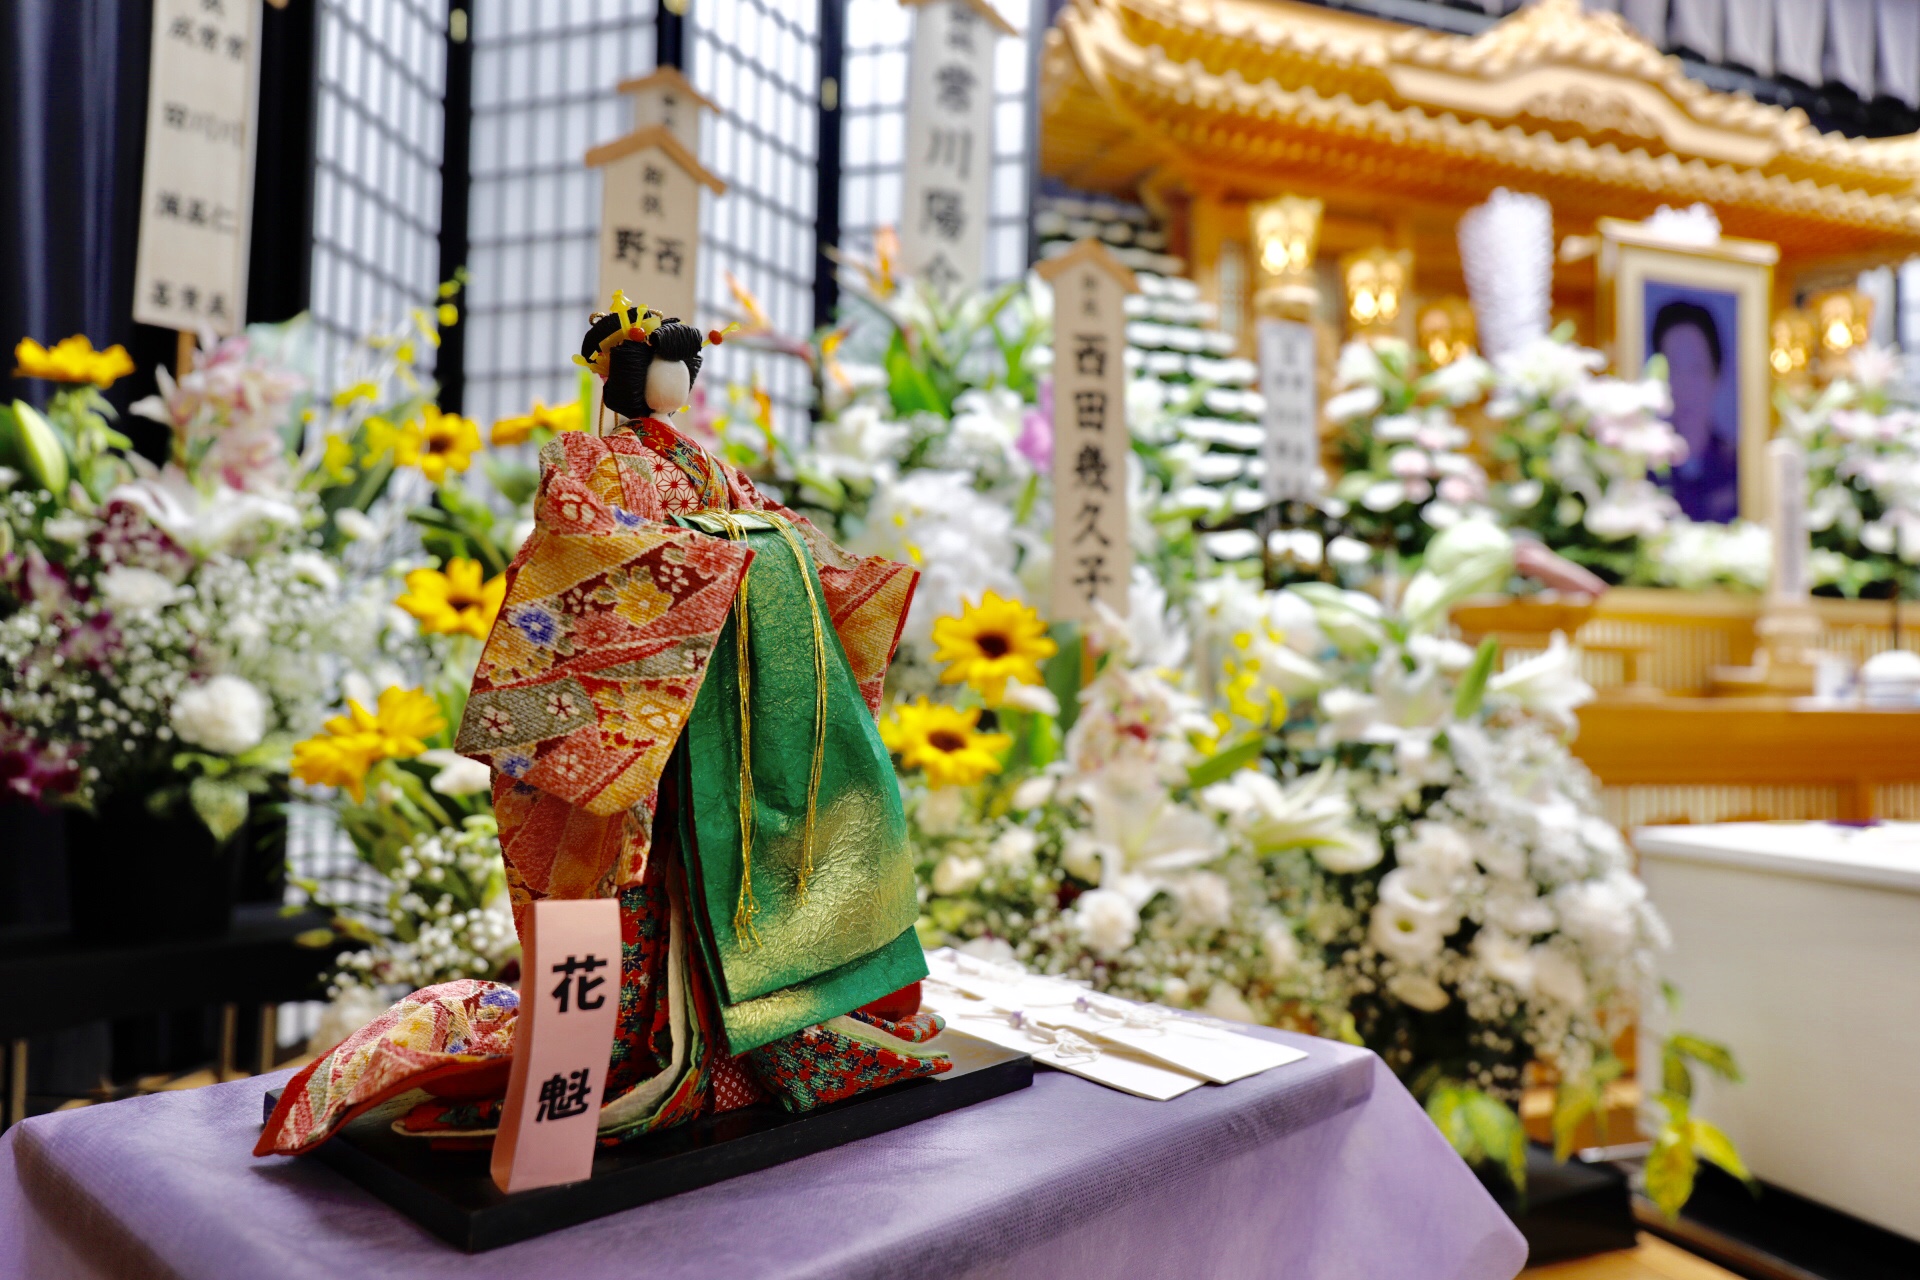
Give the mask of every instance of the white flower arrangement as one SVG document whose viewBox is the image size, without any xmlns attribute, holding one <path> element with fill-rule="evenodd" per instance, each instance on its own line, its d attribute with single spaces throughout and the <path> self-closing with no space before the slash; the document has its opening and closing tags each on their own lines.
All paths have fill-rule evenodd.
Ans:
<svg viewBox="0 0 1920 1280">
<path fill-rule="evenodd" d="M 340 1016 L 327 1018 L 308 1048 L 322 1052 L 408 991 L 461 978 L 497 978 L 519 951 L 498 843 L 497 826 L 489 813 L 466 817 L 460 825 L 424 833 L 405 844 L 384 868 L 368 867 L 369 878 L 383 891 L 383 908 L 374 911 L 336 899 L 327 886 L 307 885 L 315 904 L 333 910 L 336 931 L 362 945 L 339 953 L 327 992 Z"/>
<path fill-rule="evenodd" d="M 1920 410 L 1891 400 L 1878 353 L 1863 353 L 1872 357 L 1855 365 L 1877 375 L 1874 380 L 1840 380 L 1805 402 L 1782 396 L 1780 408 L 1786 430 L 1801 442 L 1807 451 L 1809 500 L 1808 525 L 1815 549 L 1814 582 L 1832 582 L 1845 596 L 1892 588 L 1904 596 L 1920 583 Z"/>
</svg>

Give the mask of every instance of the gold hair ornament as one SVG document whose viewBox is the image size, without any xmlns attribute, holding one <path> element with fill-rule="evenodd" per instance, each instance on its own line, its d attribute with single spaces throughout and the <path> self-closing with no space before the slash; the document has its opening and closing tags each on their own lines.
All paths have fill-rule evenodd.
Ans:
<svg viewBox="0 0 1920 1280">
<path fill-rule="evenodd" d="M 604 377 L 608 375 L 610 352 L 627 341 L 648 341 L 665 319 L 659 312 L 650 308 L 641 308 L 631 303 L 622 289 L 612 294 L 611 311 L 594 316 L 593 323 L 609 314 L 620 316 L 620 324 L 603 338 L 592 358 L 576 354 L 572 358 L 576 365 L 587 368 Z"/>
</svg>

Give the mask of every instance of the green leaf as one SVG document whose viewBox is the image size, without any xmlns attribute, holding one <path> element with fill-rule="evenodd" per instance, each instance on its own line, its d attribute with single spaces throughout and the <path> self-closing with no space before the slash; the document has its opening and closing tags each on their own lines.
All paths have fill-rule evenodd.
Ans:
<svg viewBox="0 0 1920 1280">
<path fill-rule="evenodd" d="M 1647 1157 L 1644 1170 L 1646 1194 L 1669 1220 L 1676 1218 L 1692 1192 L 1699 1164 L 1690 1137 L 1689 1128 L 1683 1111 L 1679 1119 L 1662 1126 Z"/>
<path fill-rule="evenodd" d="M 1049 634 L 1056 644 L 1056 653 L 1042 664 L 1043 683 L 1055 696 L 1059 706 L 1058 727 L 1062 735 L 1072 728 L 1079 710 L 1079 695 L 1084 683 L 1081 669 L 1084 650 L 1079 629 L 1072 623 L 1052 625 Z"/>
<path fill-rule="evenodd" d="M 246 787 L 232 781 L 203 775 L 193 779 L 189 786 L 189 799 L 196 813 L 219 843 L 223 843 L 246 821 L 249 799 Z"/>
<path fill-rule="evenodd" d="M 1426 1110 L 1430 1118 L 1456 1152 L 1471 1164 L 1485 1157 L 1467 1118 L 1464 1106 L 1464 1090 L 1457 1085 L 1443 1084 L 1432 1089 L 1427 1098 Z"/>
<path fill-rule="evenodd" d="M 901 335 L 895 332 L 885 354 L 885 367 L 889 382 L 889 395 L 896 413 L 903 416 L 920 411 L 932 412 L 945 417 L 950 414 L 950 404 L 942 398 L 928 373 L 913 357 Z"/>
<path fill-rule="evenodd" d="M 1754 1184 L 1755 1180 L 1729 1137 L 1712 1123 L 1696 1117 L 1689 1120 L 1689 1136 L 1694 1155 L 1711 1162 L 1749 1185 Z"/>
<path fill-rule="evenodd" d="M 490 454 L 484 458 L 483 464 L 489 479 L 505 499 L 517 508 L 531 499 L 538 486 L 539 474 L 537 469 Z"/>
<path fill-rule="evenodd" d="M 1201 788 L 1223 780 L 1260 757 L 1265 745 L 1264 736 L 1257 733 L 1233 745 L 1222 749 L 1189 769 L 1188 782 L 1190 787 Z"/>
<path fill-rule="evenodd" d="M 68 452 L 56 430 L 40 412 L 27 402 L 15 398 L 6 414 L 5 421 L 12 453 L 20 462 L 24 471 L 34 482 L 63 502 L 67 496 L 70 473 Z"/>
<path fill-rule="evenodd" d="M 1691 1073 L 1682 1054 L 1677 1051 L 1670 1040 L 1662 1051 L 1662 1086 L 1665 1091 L 1684 1099 L 1691 1100 L 1693 1091 Z"/>
<path fill-rule="evenodd" d="M 1054 717 L 1036 713 L 1031 718 L 1027 736 L 1027 753 L 1030 763 L 1037 769 L 1043 769 L 1059 757 L 1062 744 L 1061 734 L 1058 722 Z"/>
<path fill-rule="evenodd" d="M 1524 1193 L 1526 1177 L 1525 1167 L 1526 1141 L 1524 1126 L 1513 1109 L 1493 1096 L 1477 1090 L 1465 1090 L 1461 1105 L 1467 1124 L 1487 1158 L 1502 1164 L 1517 1191 Z"/>
<path fill-rule="evenodd" d="M 1562 1083 L 1557 1093 L 1552 1122 L 1554 1141 L 1554 1157 L 1557 1162 L 1565 1162 L 1572 1154 L 1574 1137 L 1581 1122 L 1598 1111 L 1601 1103 L 1601 1090 L 1591 1083 L 1578 1084 Z"/>
<path fill-rule="evenodd" d="M 1482 640 L 1471 663 L 1463 675 L 1456 691 L 1454 703 L 1454 717 L 1459 720 L 1468 720 L 1477 713 L 1483 701 L 1486 687 L 1499 656 L 1499 645 L 1494 636 L 1488 636 Z"/>
<path fill-rule="evenodd" d="M 1731 1083 L 1740 1083 L 1743 1077 L 1729 1047 L 1687 1033 L 1677 1033 L 1668 1038 L 1667 1051 L 1699 1063 Z"/>
</svg>

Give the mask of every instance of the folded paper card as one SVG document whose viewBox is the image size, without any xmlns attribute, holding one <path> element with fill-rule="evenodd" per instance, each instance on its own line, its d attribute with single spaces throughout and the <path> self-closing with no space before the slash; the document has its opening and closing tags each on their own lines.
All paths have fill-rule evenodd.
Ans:
<svg viewBox="0 0 1920 1280">
<path fill-rule="evenodd" d="M 1142 1097 L 1170 1098 L 1206 1082 L 1224 1084 L 1305 1058 L 1300 1051 L 1240 1032 L 1224 1021 L 1095 993 L 1078 982 L 1029 973 L 1015 965 L 989 962 L 945 948 L 928 953 L 929 980 L 925 988 L 925 1005 L 977 1036 L 1031 1052 L 1037 1060 Z"/>
</svg>

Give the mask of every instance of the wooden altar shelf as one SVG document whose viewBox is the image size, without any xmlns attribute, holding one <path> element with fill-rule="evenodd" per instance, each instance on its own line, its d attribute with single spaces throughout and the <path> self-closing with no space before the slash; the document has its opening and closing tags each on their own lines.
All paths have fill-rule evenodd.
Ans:
<svg viewBox="0 0 1920 1280">
<path fill-rule="evenodd" d="M 1602 698 L 1579 711 L 1579 733 L 1571 749 L 1600 779 L 1607 818 L 1626 828 L 1662 823 L 1800 819 L 1815 820 L 1920 819 L 1920 713 L 1896 710 L 1808 709 L 1785 699 L 1664 699 L 1628 702 Z"/>
<path fill-rule="evenodd" d="M 1554 631 L 1564 632 L 1584 653 L 1582 674 L 1604 696 L 1651 689 L 1667 696 L 1698 697 L 1711 693 L 1713 668 L 1751 663 L 1755 647 L 1754 630 L 1764 602 L 1759 595 L 1615 587 L 1586 608 L 1538 598 L 1508 598 L 1469 602 L 1454 609 L 1453 620 L 1463 637 L 1474 643 L 1487 634 L 1499 638 L 1510 660 L 1546 648 Z M 1888 601 L 1813 600 L 1825 630 L 1819 647 L 1844 656 L 1854 667 L 1894 645 L 1894 605 Z M 1920 648 L 1920 604 L 1900 605 L 1901 648 Z"/>
<path fill-rule="evenodd" d="M 1582 673 L 1600 696 L 1581 711 L 1574 752 L 1596 773 L 1607 818 L 1626 828 L 1659 823 L 1752 820 L 1920 819 L 1920 711 L 1812 708 L 1784 699 L 1710 697 L 1713 668 L 1751 663 L 1762 598 L 1725 593 L 1616 588 L 1587 605 L 1538 597 L 1471 601 L 1455 608 L 1451 619 L 1463 640 L 1498 639 L 1507 665 L 1546 648 L 1557 630 L 1582 650 Z M 1825 628 L 1819 645 L 1855 664 L 1894 645 L 1892 602 L 1817 600 L 1815 606 Z M 1901 644 L 1913 648 L 1920 608 L 1905 604 L 1900 617 Z"/>
</svg>

